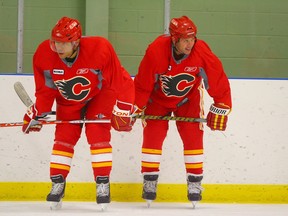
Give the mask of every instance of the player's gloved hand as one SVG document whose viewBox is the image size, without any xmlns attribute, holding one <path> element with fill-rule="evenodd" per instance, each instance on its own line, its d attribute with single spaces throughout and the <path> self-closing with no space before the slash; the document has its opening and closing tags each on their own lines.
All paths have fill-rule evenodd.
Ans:
<svg viewBox="0 0 288 216">
<path fill-rule="evenodd" d="M 207 116 L 207 126 L 211 128 L 211 130 L 216 130 L 225 131 L 227 122 L 228 120 L 228 114 L 229 114 L 231 110 L 230 107 L 224 104 L 219 104 L 212 104 L 210 108 L 209 112 Z"/>
<path fill-rule="evenodd" d="M 134 110 L 132 116 L 133 117 L 137 116 L 138 115 L 144 115 L 144 110 L 147 108 L 145 107 L 141 109 L 142 108 L 140 108 L 136 105 L 134 105 Z M 142 119 L 141 118 L 143 127 L 145 127 L 147 124 L 145 120 L 146 119 Z M 132 118 L 131 124 L 134 125 L 135 121 L 136 123 L 137 118 Z"/>
<path fill-rule="evenodd" d="M 143 113 L 146 107 L 142 108 L 143 109 L 140 108 L 136 105 L 134 105 L 132 116 L 143 115 Z"/>
<path fill-rule="evenodd" d="M 114 129 L 118 131 L 127 131 L 127 132 L 132 130 L 133 123 L 132 120 L 132 116 L 131 116 L 134 110 L 134 106 L 132 104 L 124 102 L 117 100 L 115 105 L 114 106 L 114 110 L 113 108 L 112 115 L 111 124 Z"/>
<path fill-rule="evenodd" d="M 23 123 L 22 130 L 24 134 L 29 134 L 29 132 L 39 132 L 41 130 L 42 126 L 42 125 L 38 120 L 39 118 L 43 118 L 46 116 L 37 116 L 37 111 L 34 104 L 28 108 L 26 113 L 25 114 L 23 118 Z"/>
</svg>

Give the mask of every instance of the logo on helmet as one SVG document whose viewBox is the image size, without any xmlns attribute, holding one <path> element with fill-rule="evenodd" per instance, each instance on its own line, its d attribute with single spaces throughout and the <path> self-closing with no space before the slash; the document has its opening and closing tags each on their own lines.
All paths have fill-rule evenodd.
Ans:
<svg viewBox="0 0 288 216">
<path fill-rule="evenodd" d="M 173 20 L 172 18 L 171 23 L 177 27 L 178 26 L 178 22 L 174 19 Z"/>
<path fill-rule="evenodd" d="M 79 24 L 76 23 L 78 22 L 73 21 L 69 26 L 71 30 L 72 29 Z"/>
</svg>

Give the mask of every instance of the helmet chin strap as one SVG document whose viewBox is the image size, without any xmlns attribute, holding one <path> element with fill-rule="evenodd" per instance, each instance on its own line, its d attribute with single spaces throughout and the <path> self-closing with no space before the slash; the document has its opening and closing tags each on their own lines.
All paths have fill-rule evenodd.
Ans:
<svg viewBox="0 0 288 216">
<path fill-rule="evenodd" d="M 175 39 L 172 39 L 173 50 L 177 56 L 178 55 L 185 54 L 183 52 L 179 51 L 176 45 L 176 43 L 178 43 L 180 39 L 179 38 L 176 42 Z"/>
<path fill-rule="evenodd" d="M 75 50 L 74 48 L 72 54 L 68 57 L 67 58 L 74 58 L 76 56 L 73 57 L 73 56 L 78 50 L 78 45 Z"/>
<path fill-rule="evenodd" d="M 172 45 L 173 49 L 173 55 L 175 59 L 175 60 L 179 60 L 182 59 L 185 54 L 185 53 L 182 52 L 178 50 L 175 44 L 173 42 L 173 47 Z"/>
<path fill-rule="evenodd" d="M 176 46 L 173 45 L 173 51 L 178 55 L 184 54 L 184 53 L 178 50 Z"/>
<path fill-rule="evenodd" d="M 76 46 L 76 48 L 73 48 L 73 51 L 70 56 L 65 58 L 66 60 L 66 61 L 70 62 L 74 62 L 75 59 L 78 51 L 78 47 L 80 46 Z"/>
</svg>

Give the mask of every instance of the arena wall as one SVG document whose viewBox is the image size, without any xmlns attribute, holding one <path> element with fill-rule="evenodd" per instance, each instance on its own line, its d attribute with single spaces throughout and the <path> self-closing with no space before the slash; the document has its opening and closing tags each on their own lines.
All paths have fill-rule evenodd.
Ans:
<svg viewBox="0 0 288 216">
<path fill-rule="evenodd" d="M 228 128 L 225 132 L 212 131 L 205 125 L 205 147 L 204 178 L 203 183 L 205 188 L 203 201 L 212 202 L 267 202 L 288 203 L 288 165 L 287 129 L 288 116 L 287 112 L 288 98 L 288 79 L 230 79 L 233 98 L 233 110 L 229 117 Z M 45 125 L 40 133 L 23 134 L 20 127 L 1 127 L 0 134 L 0 200 L 43 200 L 50 189 L 49 170 L 49 163 L 54 135 L 54 125 Z M 111 175 L 111 182 L 112 198 L 117 201 L 140 201 L 142 176 L 140 172 L 142 132 L 141 122 L 138 120 L 134 126 L 133 131 L 128 133 L 112 131 L 113 159 L 113 169 Z M 159 183 L 158 201 L 186 201 L 186 181 L 182 151 L 182 145 L 175 126 L 175 122 L 170 122 L 170 129 L 164 144 Z M 95 189 L 90 160 L 89 149 L 84 132 L 76 148 L 70 174 L 67 179 L 66 200 L 95 200 Z M 33 75 L 0 75 L 0 95 L 2 100 L 0 108 L 0 122 L 21 122 L 26 109 L 14 91 L 13 84 L 20 80 L 33 99 L 34 87 Z M 211 98 L 206 94 L 205 99 L 206 111 L 211 103 Z"/>
</svg>

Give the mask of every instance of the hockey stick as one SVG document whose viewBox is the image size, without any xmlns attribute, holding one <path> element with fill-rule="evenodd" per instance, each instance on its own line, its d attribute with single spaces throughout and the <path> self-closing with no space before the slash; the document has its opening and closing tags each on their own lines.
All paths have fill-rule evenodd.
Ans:
<svg viewBox="0 0 288 216">
<path fill-rule="evenodd" d="M 14 83 L 14 89 L 18 96 L 25 105 L 27 107 L 29 107 L 34 104 L 33 103 L 30 97 L 23 86 L 21 82 L 17 81 L 19 82 Z"/>
<path fill-rule="evenodd" d="M 45 125 L 54 124 L 74 124 L 91 123 L 110 123 L 110 120 L 108 119 L 97 119 L 93 120 L 38 120 L 41 124 Z M 12 122 L 10 123 L 0 123 L 0 127 L 8 127 L 23 126 L 24 123 L 22 122 Z"/>
<path fill-rule="evenodd" d="M 137 115 L 137 116 L 132 117 L 138 119 L 159 120 L 169 120 L 191 122 L 206 122 L 206 119 L 198 118 L 183 117 L 165 116 L 142 115 L 141 115 Z M 42 125 L 61 124 L 74 124 L 93 123 L 110 123 L 110 120 L 108 119 L 96 119 L 94 120 L 38 120 Z M 0 123 L 0 127 L 8 127 L 23 126 L 23 122 L 12 122 L 8 123 Z"/>
<path fill-rule="evenodd" d="M 138 119 L 156 120 L 169 120 L 167 121 L 172 120 L 176 121 L 193 122 L 207 122 L 206 119 L 200 118 L 183 117 L 173 116 L 162 116 L 146 115 L 137 115 L 132 117 Z"/>
<path fill-rule="evenodd" d="M 176 121 L 193 122 L 206 122 L 206 119 L 198 118 L 185 117 L 165 116 L 144 115 L 143 115 L 137 115 L 132 117 L 138 119 L 157 120 L 168 120 L 166 121 L 172 120 Z M 14 88 L 17 94 L 21 100 L 26 106 L 26 107 L 30 107 L 33 103 L 30 97 L 21 83 L 22 82 L 17 82 L 14 84 Z M 55 114 L 55 112 L 52 112 L 52 114 Z"/>
</svg>

